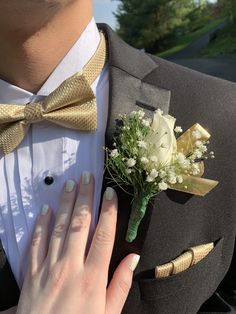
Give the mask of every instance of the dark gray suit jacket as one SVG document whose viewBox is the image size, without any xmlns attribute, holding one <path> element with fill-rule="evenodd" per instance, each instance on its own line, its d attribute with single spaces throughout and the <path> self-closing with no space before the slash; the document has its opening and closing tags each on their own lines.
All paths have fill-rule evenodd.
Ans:
<svg viewBox="0 0 236 314">
<path fill-rule="evenodd" d="M 109 47 L 110 89 L 109 115 L 106 136 L 106 145 L 110 146 L 115 128 L 115 121 L 120 113 L 126 113 L 143 108 L 150 117 L 157 108 L 176 117 L 179 123 L 185 130 L 197 122 L 209 129 L 212 135 L 211 149 L 215 151 L 216 159 L 206 164 L 205 177 L 220 181 L 220 185 L 204 198 L 192 196 L 183 193 L 171 191 L 160 193 L 149 207 L 147 214 L 140 227 L 137 239 L 132 244 L 125 242 L 125 236 L 130 210 L 130 197 L 118 190 L 119 200 L 119 211 L 116 237 L 114 250 L 110 266 L 109 281 L 118 264 L 128 253 L 133 252 L 141 254 L 141 261 L 135 273 L 131 291 L 122 314 L 185 314 L 193 314 L 199 311 L 203 313 L 234 313 L 236 282 L 236 268 L 235 261 L 231 263 L 234 252 L 236 233 L 236 144 L 236 84 L 205 75 L 199 73 L 133 49 L 121 40 L 107 25 L 102 24 L 98 26 L 106 35 Z M 198 264 L 183 272 L 165 279 L 154 279 L 154 267 L 168 262 L 179 256 L 186 248 L 210 242 L 216 243 L 213 251 Z M 0 311 L 16 304 L 19 296 L 19 292 L 5 255 L 4 251 L 0 249 Z"/>
</svg>

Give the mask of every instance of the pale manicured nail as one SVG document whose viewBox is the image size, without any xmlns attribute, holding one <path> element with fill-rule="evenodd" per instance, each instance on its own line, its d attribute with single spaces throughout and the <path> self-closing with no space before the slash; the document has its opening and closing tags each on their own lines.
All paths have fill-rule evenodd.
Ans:
<svg viewBox="0 0 236 314">
<path fill-rule="evenodd" d="M 84 185 L 88 185 L 90 182 L 91 175 L 90 172 L 86 171 L 85 170 L 82 174 L 82 184 Z"/>
<path fill-rule="evenodd" d="M 65 192 L 69 193 L 73 191 L 75 184 L 76 183 L 72 180 L 67 180 L 65 187 Z"/>
<path fill-rule="evenodd" d="M 41 210 L 41 215 L 45 216 L 46 215 L 47 215 L 49 208 L 49 206 L 45 204 L 45 206 L 44 204 Z"/>
<path fill-rule="evenodd" d="M 111 201 L 113 199 L 114 195 L 114 189 L 110 187 L 107 187 L 105 192 L 105 196 L 106 200 Z"/>
<path fill-rule="evenodd" d="M 136 268 L 139 262 L 140 258 L 140 256 L 138 255 L 134 255 L 136 256 L 133 256 L 131 263 L 129 267 L 131 271 L 134 271 Z"/>
</svg>

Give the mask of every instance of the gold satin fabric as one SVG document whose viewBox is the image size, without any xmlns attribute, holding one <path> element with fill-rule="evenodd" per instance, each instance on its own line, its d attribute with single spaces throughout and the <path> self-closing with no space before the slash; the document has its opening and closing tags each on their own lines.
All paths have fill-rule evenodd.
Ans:
<svg viewBox="0 0 236 314">
<path fill-rule="evenodd" d="M 66 80 L 55 90 L 42 101 L 25 105 L 7 104 L 0 104 L 0 152 L 6 155 L 15 149 L 21 142 L 28 131 L 31 124 L 46 120 L 64 127 L 84 131 L 95 131 L 97 127 L 97 109 L 96 98 L 90 86 L 96 79 L 101 72 L 105 64 L 107 56 L 105 36 L 101 33 L 100 43 L 94 55 L 85 66 L 82 71 L 77 73 Z"/>
<path fill-rule="evenodd" d="M 172 275 L 180 273 L 186 270 L 199 262 L 204 258 L 212 251 L 214 247 L 214 243 L 207 243 L 209 244 L 204 244 L 199 246 L 193 247 L 189 249 L 181 255 L 172 261 L 168 263 L 158 266 L 156 266 L 155 271 L 155 277 L 158 278 L 163 278 L 168 277 Z"/>
<path fill-rule="evenodd" d="M 169 186 L 170 189 L 179 191 L 199 196 L 204 196 L 217 186 L 219 182 L 218 181 L 202 178 L 201 177 L 204 173 L 204 163 L 202 162 L 198 165 L 200 165 L 200 175 L 183 175 L 183 182 L 174 184 Z M 177 151 L 182 153 L 186 156 L 193 151 L 193 149 L 197 140 L 207 141 L 211 136 L 199 123 L 195 124 L 180 136 L 177 140 Z M 196 139 L 193 135 L 194 130 L 200 134 L 200 138 Z"/>
<path fill-rule="evenodd" d="M 193 151 L 193 149 L 197 140 L 206 141 L 209 139 L 211 135 L 210 135 L 208 131 L 203 128 L 200 124 L 196 123 L 179 137 L 177 141 L 177 151 L 182 153 L 186 156 Z M 200 134 L 201 137 L 197 139 L 193 136 L 193 132 L 196 131 Z"/>
</svg>

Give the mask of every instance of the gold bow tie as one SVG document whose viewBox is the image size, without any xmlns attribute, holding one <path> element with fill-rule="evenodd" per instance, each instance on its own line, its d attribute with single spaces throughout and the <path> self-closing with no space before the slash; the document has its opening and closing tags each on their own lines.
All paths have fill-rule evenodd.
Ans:
<svg viewBox="0 0 236 314">
<path fill-rule="evenodd" d="M 98 76 L 102 70 L 106 61 L 106 42 L 103 34 L 100 32 L 101 38 L 100 43 L 97 50 L 93 56 L 83 69 L 83 71 L 76 74 L 66 80 L 54 91 L 42 101 L 25 105 L 7 104 L 0 104 L 0 151 L 5 155 L 14 150 L 21 142 L 25 136 L 31 124 L 45 120 L 49 121 L 67 128 L 85 131 L 95 131 L 97 127 L 97 111 L 96 98 L 90 86 Z"/>
</svg>

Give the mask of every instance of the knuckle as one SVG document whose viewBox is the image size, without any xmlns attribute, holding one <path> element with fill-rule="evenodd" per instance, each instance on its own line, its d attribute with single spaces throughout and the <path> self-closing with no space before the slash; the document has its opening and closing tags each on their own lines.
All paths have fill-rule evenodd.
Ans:
<svg viewBox="0 0 236 314">
<path fill-rule="evenodd" d="M 123 279 L 124 280 L 118 280 L 118 287 L 122 294 L 123 293 L 124 295 L 128 295 L 129 292 L 131 287 L 131 282 L 128 281 Z"/>
<path fill-rule="evenodd" d="M 53 288 L 56 289 L 60 290 L 64 285 L 67 281 L 69 277 L 68 264 L 65 262 L 64 262 L 54 266 L 49 275 L 49 279 L 51 283 Z"/>
<path fill-rule="evenodd" d="M 55 238 L 56 238 L 60 237 L 63 233 L 65 229 L 65 224 L 64 224 L 60 223 L 62 224 L 57 224 L 54 229 L 52 233 L 52 237 Z"/>
<path fill-rule="evenodd" d="M 82 289 L 80 289 L 84 292 L 82 293 L 89 295 L 93 293 L 95 285 L 95 280 L 93 276 L 87 276 L 83 279 L 82 284 Z"/>
<path fill-rule="evenodd" d="M 84 194 L 80 194 L 78 197 L 77 201 L 76 202 L 76 206 L 75 206 L 78 212 L 80 212 L 84 210 L 84 211 L 88 211 L 89 209 L 90 204 L 91 206 L 91 200 L 88 196 Z"/>
<path fill-rule="evenodd" d="M 40 242 L 42 235 L 42 230 L 41 230 L 38 228 L 37 227 L 33 235 L 31 243 L 31 246 L 34 247 L 38 246 Z"/>
<path fill-rule="evenodd" d="M 87 208 L 84 208 L 78 215 L 74 215 L 71 222 L 71 227 L 73 231 L 80 231 L 84 229 L 88 229 L 90 225 L 91 220 L 91 216 L 88 211 Z"/>
<path fill-rule="evenodd" d="M 97 293 L 97 287 L 99 287 L 99 291 L 106 291 L 107 282 L 106 279 L 107 275 L 101 276 L 100 271 L 98 271 L 97 267 L 94 267 L 92 271 L 85 270 L 82 277 L 81 278 L 81 289 L 85 295 L 90 295 L 90 296 Z"/>
<path fill-rule="evenodd" d="M 31 250 L 35 248 L 36 247 L 38 247 L 42 239 L 43 235 L 43 234 L 45 231 L 44 225 L 43 221 L 39 218 L 38 217 L 36 224 L 31 241 Z"/>
<path fill-rule="evenodd" d="M 33 282 L 35 282 L 35 281 L 37 278 L 39 272 L 34 265 L 34 264 L 31 260 L 29 263 L 28 270 L 27 274 L 29 279 Z"/>
<path fill-rule="evenodd" d="M 37 273 L 31 273 L 31 272 L 29 269 L 25 276 L 24 283 L 26 289 L 23 289 L 22 292 L 28 291 L 27 296 L 28 298 L 29 296 L 28 294 L 34 291 L 39 288 L 41 278 L 40 277 Z"/>
<path fill-rule="evenodd" d="M 95 244 L 99 245 L 97 246 L 104 245 L 111 245 L 112 243 L 112 232 L 109 230 L 103 228 L 99 228 L 96 233 L 95 240 Z"/>
</svg>

